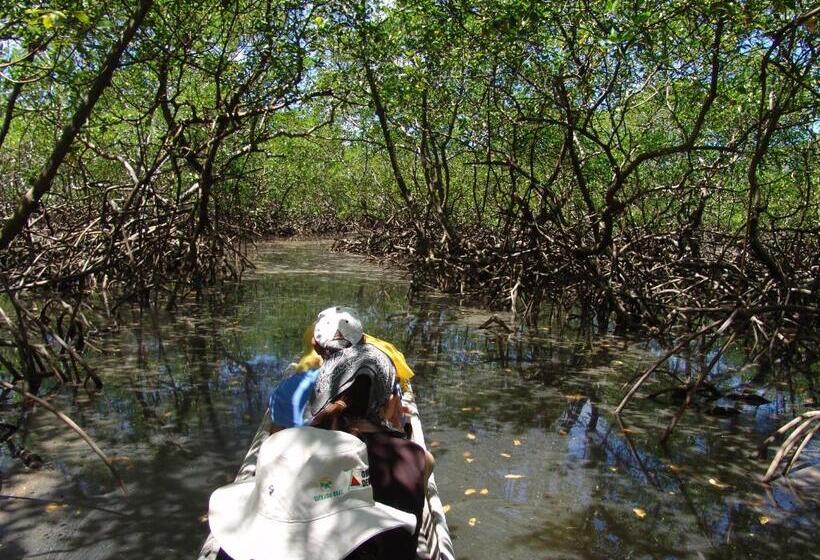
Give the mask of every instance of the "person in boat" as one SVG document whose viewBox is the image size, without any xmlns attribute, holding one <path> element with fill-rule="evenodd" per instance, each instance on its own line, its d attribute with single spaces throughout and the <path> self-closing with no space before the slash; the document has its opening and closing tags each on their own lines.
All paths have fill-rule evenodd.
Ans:
<svg viewBox="0 0 820 560">
<path fill-rule="evenodd" d="M 403 389 L 407 390 L 410 380 L 414 375 L 403 354 L 393 344 L 363 332 L 362 325 L 360 321 L 353 310 L 345 307 L 336 306 L 320 311 L 312 331 L 307 331 L 305 337 L 308 349 L 299 361 L 293 365 L 297 373 L 317 369 L 330 355 L 339 350 L 358 344 L 369 344 L 376 347 L 387 355 L 393 363 L 396 370 L 396 375 Z"/>
<path fill-rule="evenodd" d="M 412 514 L 374 500 L 375 489 L 371 482 L 371 464 L 365 443 L 350 433 L 305 427 L 282 430 L 270 436 L 261 444 L 255 476 L 250 480 L 226 485 L 212 492 L 209 503 L 209 526 L 221 548 L 218 558 L 237 560 L 361 560 L 387 557 L 374 555 L 373 541 L 379 535 L 404 535 L 409 539 L 418 521 Z"/>
<path fill-rule="evenodd" d="M 320 369 L 305 412 L 312 418 L 310 424 L 316 427 L 347 432 L 357 436 L 366 444 L 370 467 L 370 478 L 375 500 L 414 515 L 417 521 L 413 535 L 392 531 L 375 537 L 366 544 L 374 551 L 372 557 L 399 560 L 415 558 L 428 480 L 434 464 L 432 455 L 416 443 L 407 439 L 405 433 L 397 423 L 402 411 L 401 395 L 393 363 L 385 354 L 372 345 L 353 345 L 329 355 Z"/>
<path fill-rule="evenodd" d="M 296 372 L 278 384 L 271 393 L 269 403 L 273 431 L 284 428 L 304 425 L 305 421 L 304 411 L 307 400 L 319 374 L 319 369 L 324 361 L 337 352 L 358 345 L 367 344 L 373 346 L 386 355 L 392 363 L 401 387 L 407 390 L 409 381 L 413 374 L 402 353 L 390 343 L 364 333 L 361 322 L 351 309 L 337 306 L 325 309 L 319 315 L 313 327 L 306 336 L 310 348 L 298 362 L 292 365 Z"/>
</svg>

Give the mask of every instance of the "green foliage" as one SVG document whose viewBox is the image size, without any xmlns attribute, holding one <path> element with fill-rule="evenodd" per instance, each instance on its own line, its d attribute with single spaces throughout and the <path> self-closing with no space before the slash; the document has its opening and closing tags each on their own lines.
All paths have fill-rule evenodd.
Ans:
<svg viewBox="0 0 820 560">
<path fill-rule="evenodd" d="M 706 227 L 736 233 L 749 221 L 749 166 L 761 140 L 767 142 L 755 172 L 761 188 L 761 219 L 769 232 L 818 222 L 817 190 L 811 169 L 817 154 L 815 17 L 797 21 L 812 6 L 799 2 L 608 2 L 572 4 L 513 0 L 390 2 L 209 1 L 192 3 L 164 0 L 156 4 L 58 180 L 57 199 L 83 198 L 131 182 L 122 158 L 141 174 L 157 165 L 150 183 L 158 196 L 205 205 L 213 216 L 247 214 L 262 220 L 298 221 L 332 212 L 335 218 L 384 217 L 408 211 L 445 223 L 502 225 L 521 201 L 530 210 L 571 225 L 580 242 L 592 246 L 601 241 L 595 230 L 603 215 L 610 214 L 615 232 L 642 222 L 663 231 L 676 228 L 707 187 Z M 129 16 L 128 5 L 58 0 L 10 7 L 0 20 L 7 64 L 0 90 L 8 103 L 14 80 L 25 80 L 0 156 L 4 201 L 11 202 L 29 183 L 97 69 L 113 31 Z M 400 195 L 364 68 L 371 67 L 414 209 Z M 763 138 L 772 102 L 778 107 L 778 123 L 769 139 Z M 714 98 L 707 102 L 713 69 L 717 80 Z M 772 40 L 778 32 L 784 40 L 774 49 Z"/>
</svg>

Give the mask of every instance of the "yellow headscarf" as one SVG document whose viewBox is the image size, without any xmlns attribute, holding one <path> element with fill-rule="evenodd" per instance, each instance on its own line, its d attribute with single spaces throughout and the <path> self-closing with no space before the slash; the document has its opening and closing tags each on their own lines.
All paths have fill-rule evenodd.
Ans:
<svg viewBox="0 0 820 560">
<path fill-rule="evenodd" d="M 402 389 L 406 391 L 409 389 L 409 380 L 415 375 L 407 363 L 403 353 L 392 344 L 368 334 L 364 334 L 363 342 L 374 346 L 386 354 L 392 361 L 396 370 L 396 375 L 400 382 Z"/>
</svg>

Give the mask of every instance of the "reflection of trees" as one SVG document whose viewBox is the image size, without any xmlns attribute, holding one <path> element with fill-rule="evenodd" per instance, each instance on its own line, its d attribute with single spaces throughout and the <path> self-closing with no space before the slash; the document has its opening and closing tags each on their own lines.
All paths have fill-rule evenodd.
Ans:
<svg viewBox="0 0 820 560">
<path fill-rule="evenodd" d="M 567 519 L 561 515 L 555 526 L 543 526 L 524 536 L 517 532 L 512 546 L 531 539 L 534 547 L 560 556 L 561 551 L 577 552 L 579 548 L 608 557 L 686 555 L 698 550 L 709 556 L 742 554 L 755 549 L 747 533 L 760 529 L 755 510 L 746 502 L 758 499 L 759 490 L 747 481 L 748 473 L 743 470 L 737 454 L 745 437 L 744 418 L 735 418 L 714 429 L 684 421 L 668 450 L 658 445 L 655 435 L 660 421 L 657 403 L 641 400 L 632 414 L 630 427 L 615 425 L 601 409 L 622 396 L 610 366 L 616 359 L 634 361 L 628 354 L 628 343 L 609 339 L 591 341 L 569 329 L 564 331 L 565 338 L 544 335 L 542 331 L 517 332 L 509 335 L 473 328 L 451 309 L 435 301 L 401 323 L 407 327 L 403 348 L 420 376 L 418 393 L 423 413 L 433 411 L 439 428 L 471 431 L 492 441 L 495 433 L 544 433 L 548 439 L 564 438 L 566 446 L 566 468 L 560 468 L 559 482 L 572 488 L 570 509 L 582 509 Z M 705 370 L 724 376 L 732 374 L 731 366 L 710 349 L 691 357 L 682 355 L 673 366 L 675 375 L 696 378 Z M 536 452 L 524 467 L 532 486 L 541 471 L 547 481 L 556 465 L 544 465 Z M 552 533 L 566 525 L 586 527 L 570 544 Z M 527 500 L 538 499 L 533 488 L 522 498 L 506 498 L 527 507 Z M 639 521 L 632 511 L 635 506 L 647 511 L 647 518 Z M 731 487 L 724 489 L 707 482 L 710 477 Z"/>
</svg>

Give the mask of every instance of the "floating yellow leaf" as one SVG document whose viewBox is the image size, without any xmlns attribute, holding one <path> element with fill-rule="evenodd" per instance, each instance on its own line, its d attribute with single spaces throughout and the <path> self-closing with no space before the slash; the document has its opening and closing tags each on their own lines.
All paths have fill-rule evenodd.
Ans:
<svg viewBox="0 0 820 560">
<path fill-rule="evenodd" d="M 762 515 L 759 517 L 759 521 L 761 525 L 765 525 L 769 523 L 770 519 L 766 516 Z"/>
<path fill-rule="evenodd" d="M 472 463 L 474 460 L 474 458 L 470 457 L 466 457 L 465 460 L 468 463 Z"/>
<path fill-rule="evenodd" d="M 565 428 L 561 428 L 560 430 L 559 428 L 559 435 L 564 436 L 565 436 L 569 433 L 568 432 Z"/>
<path fill-rule="evenodd" d="M 473 455 L 471 451 L 468 450 L 463 452 L 463 457 L 468 458 L 468 457 L 472 457 Z"/>
<path fill-rule="evenodd" d="M 761 496 L 753 496 L 747 501 L 750 506 L 754 507 L 759 508 L 763 506 L 765 502 L 764 498 Z"/>
<path fill-rule="evenodd" d="M 441 446 L 440 442 L 436 441 L 431 441 L 429 445 L 429 447 L 433 449 L 438 448 Z"/>
<path fill-rule="evenodd" d="M 617 467 L 616 467 L 612 466 L 614 467 L 610 467 L 610 471 L 612 472 L 616 472 L 618 471 Z"/>
<path fill-rule="evenodd" d="M 564 395 L 564 396 L 567 400 L 574 401 L 583 400 L 587 398 L 585 395 L 581 394 L 570 394 L 568 395 Z"/>
<path fill-rule="evenodd" d="M 471 407 L 462 407 L 461 410 L 463 412 L 472 412 L 473 410 L 473 408 Z"/>
<path fill-rule="evenodd" d="M 451 505 L 449 504 L 445 504 L 442 506 L 442 510 L 445 514 L 449 512 L 451 508 Z"/>
<path fill-rule="evenodd" d="M 645 518 L 647 514 L 646 514 L 645 510 L 644 510 L 640 508 L 633 508 L 633 511 L 636 516 L 641 519 Z"/>
<path fill-rule="evenodd" d="M 708 481 L 710 484 L 718 488 L 723 489 L 727 488 L 729 485 L 722 483 L 717 480 L 713 478 L 709 478 Z"/>
<path fill-rule="evenodd" d="M 465 490 L 464 494 L 465 496 L 469 496 L 474 494 L 476 493 L 476 489 L 472 488 L 469 488 Z"/>
<path fill-rule="evenodd" d="M 477 520 L 475 517 L 471 517 L 468 521 L 468 525 L 471 527 L 473 527 L 477 524 Z"/>
<path fill-rule="evenodd" d="M 482 488 L 479 493 L 481 495 L 488 495 L 489 491 L 489 489 L 487 488 Z"/>
<path fill-rule="evenodd" d="M 526 477 L 525 476 L 520 474 L 507 474 L 506 476 L 505 474 L 505 479 L 514 480 L 522 479 Z"/>
<path fill-rule="evenodd" d="M 501 452 L 500 455 L 502 457 L 507 458 L 511 458 L 511 454 L 505 452 Z"/>
<path fill-rule="evenodd" d="M 466 439 L 473 441 L 476 439 L 476 435 L 473 433 L 467 433 L 466 437 L 468 438 Z"/>
<path fill-rule="evenodd" d="M 46 512 L 51 513 L 60 510 L 63 506 L 64 508 L 64 504 L 60 504 L 51 502 L 53 503 L 51 503 L 47 504 L 45 508 Z"/>
<path fill-rule="evenodd" d="M 173 415 L 173 413 L 172 411 L 168 411 L 163 414 L 163 417 L 169 417 Z"/>
<path fill-rule="evenodd" d="M 514 446 L 521 446 L 522 444 L 521 440 L 517 439 L 513 439 L 513 442 L 512 442 Z"/>
<path fill-rule="evenodd" d="M 680 472 L 680 467 L 676 466 L 678 465 L 671 464 L 669 465 L 668 466 L 668 470 L 669 470 L 674 473 L 676 473 Z"/>
</svg>

